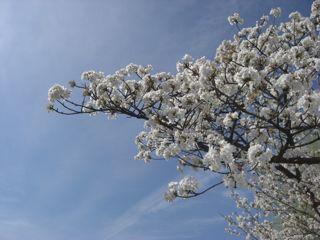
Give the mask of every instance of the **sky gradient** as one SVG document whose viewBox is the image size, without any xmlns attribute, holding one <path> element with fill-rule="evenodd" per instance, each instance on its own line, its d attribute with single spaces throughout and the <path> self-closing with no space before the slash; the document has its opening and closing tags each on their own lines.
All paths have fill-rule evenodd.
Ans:
<svg viewBox="0 0 320 240">
<path fill-rule="evenodd" d="M 95 117 L 83 116 L 68 117 L 46 112 L 47 89 L 54 83 L 66 84 L 71 79 L 79 80 L 81 72 L 92 69 L 111 73 L 131 62 L 144 65 L 153 64 L 155 71 L 175 72 L 175 63 L 186 53 L 199 57 L 213 58 L 217 47 L 222 40 L 231 39 L 236 30 L 227 23 L 227 17 L 236 11 L 246 20 L 245 27 L 253 24 L 258 17 L 269 12 L 270 8 L 280 6 L 283 11 L 283 19 L 292 11 L 298 10 L 304 15 L 308 15 L 312 0 L 172 0 L 137 0 L 133 1 L 85 0 L 0 0 L 0 63 L 0 95 L 2 100 L 0 150 L 0 240 L 7 240 L 88 240 L 132 240 L 235 239 L 224 232 L 225 223 L 221 216 L 234 211 L 234 205 L 222 186 L 196 199 L 182 200 L 169 204 L 164 201 L 162 196 L 169 181 L 180 178 L 181 174 L 177 173 L 174 162 L 155 162 L 148 164 L 133 160 L 136 150 L 133 139 L 142 128 L 142 122 L 124 117 L 109 122 L 103 114 Z M 206 184 L 214 183 L 215 179 L 196 173 Z"/>
</svg>

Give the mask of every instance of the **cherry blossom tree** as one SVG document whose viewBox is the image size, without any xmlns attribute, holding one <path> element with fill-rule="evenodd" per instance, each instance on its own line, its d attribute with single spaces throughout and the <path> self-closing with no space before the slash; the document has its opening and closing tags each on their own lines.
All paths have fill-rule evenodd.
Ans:
<svg viewBox="0 0 320 240">
<path fill-rule="evenodd" d="M 189 198 L 197 196 L 223 184 L 231 190 L 240 212 L 226 217 L 229 224 L 231 233 L 251 239 L 320 239 L 320 151 L 319 147 L 320 133 L 320 96 L 319 87 L 320 59 L 320 0 L 316 0 L 312 3 L 310 16 L 306 17 L 297 12 L 291 13 L 287 22 L 278 23 L 277 19 L 281 14 L 281 8 L 272 9 L 269 15 L 262 16 L 253 27 L 241 28 L 244 21 L 237 12 L 228 18 L 230 24 L 235 26 L 237 30 L 233 40 L 223 41 L 216 51 L 215 59 L 202 58 L 194 59 L 189 55 L 185 55 L 176 65 L 177 71 L 175 75 L 166 72 L 152 73 L 152 66 L 143 66 L 130 64 L 110 75 L 95 71 L 83 72 L 81 82 L 69 81 L 70 89 L 60 85 L 55 85 L 48 90 L 48 110 L 65 115 L 87 114 L 92 115 L 102 113 L 111 118 L 123 115 L 144 120 L 144 130 L 135 138 L 138 151 L 136 158 L 149 162 L 160 159 L 177 161 L 177 167 L 181 172 L 185 168 L 200 169 L 213 176 L 217 176 L 221 179 L 210 186 L 202 187 L 196 178 L 192 176 L 185 177 L 178 182 L 170 182 L 164 199 L 171 202 L 176 198 Z M 253 198 L 248 199 L 234 190 L 239 188 L 244 188 L 253 192 Z M 71 98 L 71 89 L 82 91 L 82 97 Z"/>
</svg>

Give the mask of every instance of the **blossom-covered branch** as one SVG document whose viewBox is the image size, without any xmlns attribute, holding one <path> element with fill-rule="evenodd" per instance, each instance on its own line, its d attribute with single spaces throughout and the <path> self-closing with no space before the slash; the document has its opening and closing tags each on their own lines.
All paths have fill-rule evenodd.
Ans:
<svg viewBox="0 0 320 240">
<path fill-rule="evenodd" d="M 215 177 L 220 177 L 221 181 L 200 191 L 198 181 L 189 175 L 178 182 L 171 182 L 165 195 L 166 200 L 171 201 L 178 197 L 187 198 L 197 196 L 223 183 L 230 189 L 245 187 L 252 190 L 255 195 L 253 203 L 247 203 L 240 197 L 234 198 L 245 210 L 245 216 L 236 219 L 228 218 L 229 222 L 253 239 L 319 239 L 320 223 L 320 214 L 319 171 L 320 157 L 318 149 L 314 150 L 320 139 L 320 94 L 319 90 L 320 62 L 320 0 L 315 0 L 312 5 L 310 17 L 305 17 L 297 12 L 291 13 L 287 22 L 277 24 L 277 19 L 281 13 L 281 8 L 272 9 L 269 15 L 263 15 L 253 27 L 241 28 L 244 21 L 237 12 L 228 19 L 230 24 L 235 26 L 238 31 L 233 40 L 224 40 L 218 48 L 214 59 L 201 58 L 195 59 L 186 54 L 176 65 L 177 73 L 173 75 L 165 72 L 152 73 L 152 65 L 144 66 L 130 64 L 110 75 L 95 71 L 87 71 L 82 74 L 82 82 L 70 81 L 70 88 L 82 92 L 82 97 L 71 98 L 71 90 L 56 84 L 49 90 L 48 97 L 49 101 L 48 110 L 67 115 L 104 113 L 110 118 L 116 118 L 119 114 L 141 119 L 145 122 L 145 129 L 135 138 L 138 151 L 136 158 L 147 162 L 160 158 L 177 161 L 177 167 L 181 172 L 185 168 L 201 169 Z M 280 227 L 275 227 L 270 220 L 269 214 L 280 218 Z M 257 216 L 251 212 L 260 211 Z"/>
</svg>

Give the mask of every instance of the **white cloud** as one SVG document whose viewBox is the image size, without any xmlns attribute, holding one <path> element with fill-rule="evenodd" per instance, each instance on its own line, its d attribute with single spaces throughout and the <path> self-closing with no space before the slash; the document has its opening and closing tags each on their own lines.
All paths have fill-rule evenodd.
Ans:
<svg viewBox="0 0 320 240">
<path fill-rule="evenodd" d="M 165 209 L 172 205 L 168 203 L 163 199 L 163 194 L 165 191 L 167 186 L 165 185 L 156 190 L 138 202 L 134 205 L 128 210 L 116 219 L 115 219 L 111 225 L 106 228 L 106 240 L 112 239 L 119 234 L 135 224 L 145 216 L 149 214 L 153 214 Z M 211 223 L 218 222 L 218 218 L 212 218 L 208 219 L 191 219 L 186 222 L 187 223 L 197 222 L 199 224 L 207 224 Z M 198 178 L 204 187 L 213 179 L 211 175 L 205 174 L 206 175 L 201 174 Z M 184 205 L 185 207 L 190 205 Z"/>
<path fill-rule="evenodd" d="M 150 213 L 154 213 L 166 208 L 169 204 L 164 201 L 162 195 L 166 187 L 162 187 L 157 190 L 153 192 L 148 196 L 144 198 L 134 205 L 128 210 L 123 214 L 116 219 L 106 230 L 107 231 L 106 240 L 111 239 L 115 236 L 136 223 L 144 215 Z"/>
</svg>

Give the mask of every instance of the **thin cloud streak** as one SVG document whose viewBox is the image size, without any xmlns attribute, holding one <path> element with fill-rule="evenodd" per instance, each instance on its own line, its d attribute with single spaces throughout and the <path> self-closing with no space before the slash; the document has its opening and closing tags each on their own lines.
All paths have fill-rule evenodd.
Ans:
<svg viewBox="0 0 320 240">
<path fill-rule="evenodd" d="M 146 215 L 156 213 L 167 208 L 171 206 L 170 204 L 166 202 L 163 198 L 163 194 L 168 186 L 164 185 L 147 196 L 134 205 L 128 210 L 114 221 L 106 230 L 107 231 L 106 240 L 113 239 L 117 235 L 124 231 L 135 224 L 142 218 Z M 212 176 L 204 175 L 200 175 L 198 178 L 202 186 L 206 186 L 212 180 Z M 198 219 L 193 219 L 200 224 L 202 220 Z M 208 220 L 202 222 L 207 224 Z M 215 218 L 213 221 L 219 222 Z M 159 238 L 162 239 L 164 238 Z"/>
<path fill-rule="evenodd" d="M 111 239 L 123 231 L 136 223 L 141 218 L 146 214 L 150 213 L 154 213 L 166 208 L 170 205 L 164 201 L 162 195 L 165 190 L 165 186 L 163 186 L 157 190 L 153 192 L 148 196 L 144 198 L 137 203 L 123 214 L 119 217 L 108 227 L 106 231 L 108 232 L 105 238 L 106 240 Z"/>
</svg>

